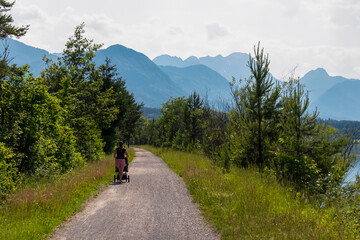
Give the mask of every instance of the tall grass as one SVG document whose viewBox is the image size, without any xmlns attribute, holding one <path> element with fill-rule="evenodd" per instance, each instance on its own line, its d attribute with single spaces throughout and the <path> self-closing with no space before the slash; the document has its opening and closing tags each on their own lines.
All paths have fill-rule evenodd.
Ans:
<svg viewBox="0 0 360 240">
<path fill-rule="evenodd" d="M 359 234 L 354 227 L 356 223 L 343 221 L 334 208 L 320 208 L 304 200 L 291 189 L 278 184 L 276 180 L 265 176 L 259 173 L 254 169 L 244 169 L 232 168 L 230 173 L 224 174 L 222 170 L 216 167 L 213 162 L 201 154 L 187 153 L 150 147 L 144 147 L 160 157 L 178 174 L 184 179 L 195 201 L 199 203 L 205 217 L 221 234 L 224 239 L 359 239 Z"/>
<path fill-rule="evenodd" d="M 54 179 L 49 178 L 48 181 L 43 181 L 36 182 L 29 180 L 27 184 L 9 197 L 5 203 L 0 206 L 0 239 L 42 239 L 49 235 L 59 224 L 81 209 L 83 203 L 92 196 L 95 197 L 99 192 L 103 188 L 113 180 L 114 170 L 114 162 L 113 158 L 110 154 L 102 161 L 90 163 L 81 169 L 74 169 L 72 172 Z M 130 161 L 134 158 L 134 151 L 129 149 Z"/>
</svg>

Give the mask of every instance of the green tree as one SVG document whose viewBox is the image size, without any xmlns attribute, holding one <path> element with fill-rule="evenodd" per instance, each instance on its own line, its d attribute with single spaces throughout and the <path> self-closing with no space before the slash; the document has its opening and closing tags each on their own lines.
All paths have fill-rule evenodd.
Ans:
<svg viewBox="0 0 360 240">
<path fill-rule="evenodd" d="M 317 110 L 311 114 L 307 112 L 309 104 L 308 93 L 305 94 L 303 87 L 298 79 L 291 79 L 286 83 L 284 84 L 283 99 L 283 109 L 282 107 L 279 126 L 280 134 L 275 149 L 275 155 L 271 167 L 272 171 L 275 171 L 279 180 L 290 180 L 300 187 L 311 184 L 315 184 L 319 178 L 320 172 L 314 159 L 305 154 L 311 145 L 312 139 L 319 134 L 318 123 L 317 119 L 318 115 Z"/>
<path fill-rule="evenodd" d="M 3 96 L 2 100 L 6 108 L 1 116 L 0 135 L 0 141 L 11 147 L 16 160 L 14 165 L 22 172 L 43 175 L 63 172 L 82 163 L 82 159 L 79 154 L 75 151 L 74 144 L 75 140 L 71 129 L 65 126 L 63 115 L 64 109 L 61 108 L 59 100 L 55 97 L 49 94 L 42 78 L 34 78 L 28 71 L 28 66 L 17 68 L 13 71 L 8 80 L 4 82 L 3 89 Z"/>
<path fill-rule="evenodd" d="M 6 41 L 4 39 L 8 37 L 20 37 L 25 35 L 30 25 L 19 27 L 13 25 L 14 20 L 10 14 L 7 14 L 11 9 L 16 2 L 11 2 L 3 0 L 0 0 L 0 37 L 2 41 Z M 10 68 L 8 64 L 8 60 L 9 51 L 8 46 L 9 45 L 5 44 L 5 49 L 0 55 L 0 101 L 1 103 L 3 92 L 3 85 L 6 78 L 14 68 Z M 0 106 L 1 115 L 5 106 L 1 105 Z"/>
<path fill-rule="evenodd" d="M 184 122 L 185 128 L 184 130 L 186 137 L 184 140 L 184 145 L 188 145 L 192 148 L 196 148 L 199 147 L 202 141 L 203 133 L 203 123 L 202 125 L 204 113 L 203 106 L 204 108 L 204 103 L 199 94 L 194 92 L 187 98 L 185 107 L 184 112 Z"/>
<path fill-rule="evenodd" d="M 46 60 L 48 67 L 42 74 L 49 88 L 50 92 L 61 100 L 61 105 L 67 112 L 66 118 L 68 123 L 77 139 L 77 149 L 88 161 L 97 160 L 105 152 L 112 152 L 115 145 L 120 138 L 128 142 L 131 136 L 134 131 L 136 123 L 141 115 L 140 109 L 142 105 L 136 103 L 134 96 L 127 91 L 125 84 L 121 77 L 118 77 L 116 66 L 111 65 L 110 59 L 106 59 L 104 64 L 97 67 L 94 60 L 95 52 L 102 46 L 84 37 L 84 23 L 75 28 L 75 33 L 68 41 L 62 57 L 60 57 L 56 63 Z"/>
<path fill-rule="evenodd" d="M 203 125 L 204 109 L 203 111 L 204 104 L 199 94 L 195 92 L 187 98 L 184 97 L 172 98 L 168 101 L 164 103 L 161 109 L 162 116 L 158 119 L 156 124 L 160 132 L 161 140 L 164 146 L 170 147 L 171 146 L 178 149 L 185 150 L 191 150 L 195 148 L 200 148 L 203 138 Z"/>
<path fill-rule="evenodd" d="M 4 39 L 5 38 L 14 36 L 16 37 L 20 37 L 25 35 L 30 25 L 18 27 L 13 25 L 14 20 L 10 14 L 7 14 L 11 9 L 15 3 L 15 1 L 13 2 L 6 1 L 4 0 L 0 0 L 0 38 Z"/>
<path fill-rule="evenodd" d="M 135 131 L 136 125 L 140 118 L 142 113 L 140 109 L 144 105 L 136 103 L 134 96 L 126 89 L 125 82 L 118 74 L 117 69 L 115 65 L 111 65 L 111 60 L 107 57 L 104 65 L 99 66 L 100 76 L 103 82 L 101 88 L 101 92 L 105 92 L 111 90 L 112 92 L 110 97 L 113 101 L 112 106 L 114 108 L 109 108 L 109 110 L 116 108 L 117 111 L 114 111 L 116 118 L 108 125 L 101 125 L 102 135 L 103 140 L 104 138 L 105 144 L 104 151 L 108 153 L 112 152 L 114 147 L 120 139 L 129 143 L 131 137 Z"/>
<path fill-rule="evenodd" d="M 5 50 L 0 55 L 0 127 L 0 197 L 3 198 L 7 192 L 8 193 L 15 189 L 15 187 L 21 180 L 18 170 L 16 160 L 18 156 L 13 151 L 7 137 L 12 138 L 12 136 L 16 135 L 16 130 L 12 129 L 13 125 L 8 122 L 6 116 L 6 109 L 9 108 L 7 100 L 8 95 L 4 97 L 8 89 L 3 85 L 6 85 L 12 70 L 17 69 L 14 67 L 9 67 L 8 60 L 9 51 L 8 50 L 8 46 L 5 41 Z M 3 42 L 5 38 L 14 36 L 19 37 L 24 35 L 28 29 L 29 26 L 17 27 L 12 24 L 14 20 L 10 14 L 6 14 L 11 10 L 15 2 L 9 2 L 4 0 L 0 0 L 0 37 Z M 10 129 L 5 128 L 10 126 Z"/>
<path fill-rule="evenodd" d="M 159 127 L 160 129 L 161 141 L 164 146 L 168 147 L 172 146 L 176 148 L 183 148 L 182 144 L 183 142 L 185 127 L 184 120 L 185 116 L 184 113 L 186 106 L 186 99 L 183 97 L 179 97 L 177 98 L 172 98 L 163 104 L 161 111 L 162 116 L 158 120 Z"/>
<path fill-rule="evenodd" d="M 338 186 L 341 182 L 352 160 L 348 155 L 342 154 L 351 140 L 343 135 L 338 135 L 336 130 L 319 122 L 317 110 L 311 113 L 308 112 L 309 100 L 308 95 L 300 83 L 299 79 L 291 79 L 285 84 L 283 98 L 283 107 L 281 111 L 280 124 L 280 132 L 278 142 L 275 141 L 273 164 L 271 164 L 271 171 L 274 171 L 279 180 L 290 180 L 295 183 L 298 190 L 306 190 L 310 193 L 323 193 L 327 191 L 329 187 Z"/>
<path fill-rule="evenodd" d="M 235 154 L 236 162 L 240 165 L 256 164 L 261 170 L 264 166 L 265 159 L 269 159 L 270 145 L 268 144 L 271 140 L 276 139 L 276 129 L 280 107 L 280 88 L 278 85 L 274 86 L 274 82 L 269 73 L 269 67 L 270 61 L 264 53 L 263 49 L 260 50 L 260 42 L 257 47 L 254 47 L 254 58 L 250 55 L 248 65 L 252 74 L 245 84 L 245 86 L 233 91 L 236 106 L 233 110 L 232 119 L 235 131 L 234 137 L 236 138 L 234 147 L 237 149 Z M 235 83 L 231 86 L 235 87 Z"/>
<path fill-rule="evenodd" d="M 102 91 L 103 83 L 100 72 L 96 67 L 94 60 L 95 52 L 102 46 L 84 37 L 84 23 L 75 28 L 74 35 L 69 38 L 62 56 L 54 63 L 49 60 L 45 60 L 49 67 L 42 72 L 42 76 L 45 80 L 46 85 L 49 87 L 49 92 L 61 100 L 61 105 L 66 111 L 65 121 L 73 131 L 76 138 L 77 151 L 81 153 L 88 161 L 98 160 L 103 153 L 104 144 L 101 135 L 101 128 L 108 127 L 115 118 L 118 111 L 114 105 L 115 100 L 111 98 L 113 92 L 112 88 Z"/>
<path fill-rule="evenodd" d="M 214 110 L 205 104 L 202 123 L 203 133 L 202 148 L 204 152 L 217 163 L 222 167 L 228 171 L 230 170 L 230 139 L 229 118 L 227 112 L 223 111 Z"/>
<path fill-rule="evenodd" d="M 12 149 L 5 146 L 5 143 L 0 142 L 0 200 L 4 199 L 6 196 L 6 194 L 11 193 L 21 181 L 22 179 L 16 167 L 16 157 Z"/>
</svg>

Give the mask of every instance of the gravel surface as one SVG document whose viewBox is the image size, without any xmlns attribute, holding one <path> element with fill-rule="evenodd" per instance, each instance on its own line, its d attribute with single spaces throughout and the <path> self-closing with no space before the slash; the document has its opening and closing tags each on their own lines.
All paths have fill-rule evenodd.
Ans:
<svg viewBox="0 0 360 240">
<path fill-rule="evenodd" d="M 112 183 L 96 198 L 89 202 L 87 204 L 83 211 L 70 218 L 66 223 L 59 227 L 51 239 L 61 240 L 70 239 L 156 239 L 166 239 L 170 240 L 179 239 L 209 240 L 214 239 L 220 239 L 220 236 L 211 228 L 205 224 L 202 216 L 194 203 L 182 179 L 172 172 L 163 161 L 163 160 L 149 152 L 142 149 L 135 149 L 136 153 L 135 157 L 129 167 L 130 183 Z"/>
</svg>

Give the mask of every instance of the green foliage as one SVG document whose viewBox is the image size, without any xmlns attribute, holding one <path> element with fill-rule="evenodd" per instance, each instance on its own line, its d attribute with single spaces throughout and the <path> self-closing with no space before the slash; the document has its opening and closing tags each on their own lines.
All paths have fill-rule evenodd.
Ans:
<svg viewBox="0 0 360 240">
<path fill-rule="evenodd" d="M 82 154 L 89 161 L 97 160 L 103 155 L 103 150 L 108 153 L 112 151 L 119 138 L 128 140 L 134 131 L 135 125 L 141 114 L 140 110 L 141 106 L 135 102 L 133 95 L 126 90 L 125 83 L 121 78 L 117 77 L 117 70 L 115 66 L 111 65 L 110 59 L 106 59 L 105 64 L 97 67 L 94 61 L 95 52 L 99 49 L 101 45 L 95 44 L 83 36 L 84 32 L 84 24 L 79 25 L 81 26 L 76 27 L 74 36 L 70 38 L 66 45 L 63 56 L 59 58 L 57 63 L 53 63 L 47 59 L 48 67 L 42 74 L 51 93 L 56 96 L 61 100 L 61 105 L 66 111 L 66 118 L 69 125 L 72 128 L 77 139 L 76 144 L 76 150 Z"/>
<path fill-rule="evenodd" d="M 46 173 L 50 174 L 63 172 L 83 162 L 82 158 L 73 149 L 71 144 L 75 140 L 69 129 L 64 125 L 63 112 L 58 99 L 49 94 L 42 78 L 35 79 L 28 72 L 27 67 L 23 68 L 18 68 L 10 75 L 8 80 L 3 82 L 2 90 L 1 126 L 0 141 L 4 142 L 7 146 L 12 146 L 13 151 L 17 153 L 16 165 L 21 172 L 37 173 L 41 175 Z"/>
<path fill-rule="evenodd" d="M 194 146 L 197 144 L 197 140 L 203 139 L 202 138 L 203 130 L 202 121 L 204 120 L 203 116 L 204 112 L 204 105 L 203 101 L 200 96 L 200 95 L 195 92 L 189 96 L 186 102 L 185 110 L 184 113 L 185 117 L 184 117 L 186 137 L 185 136 L 185 141 Z"/>
<path fill-rule="evenodd" d="M 202 106 L 195 96 L 171 99 L 163 105 L 161 117 L 157 120 L 145 121 L 140 125 L 137 133 L 141 142 L 185 151 L 200 149 L 214 160 L 205 163 L 189 153 L 183 153 L 166 150 L 155 150 L 168 164 L 176 172 L 184 178 L 194 196 L 225 239 L 358 239 L 360 227 L 359 220 L 359 181 L 350 185 L 344 184 L 344 177 L 354 159 L 351 155 L 351 150 L 356 138 L 356 130 L 347 136 L 319 120 L 317 111 L 308 112 L 309 99 L 298 79 L 291 79 L 281 87 L 273 82 L 269 74 L 269 61 L 259 46 L 255 50 L 255 56 L 248 61 L 252 75 L 245 83 L 233 81 L 231 85 L 235 106 L 227 113 L 211 110 L 206 105 Z M 284 191 L 284 187 L 280 187 L 279 182 L 283 186 L 290 186 L 292 190 Z M 235 169 L 232 165 L 237 165 L 246 169 Z M 189 104 L 195 106 L 201 107 L 190 108 Z"/>
<path fill-rule="evenodd" d="M 360 208 L 359 204 L 360 200 L 360 178 L 357 177 L 355 182 L 346 184 L 342 186 L 338 186 L 334 187 L 329 191 L 325 194 L 321 200 L 321 204 L 327 207 L 333 207 L 337 209 L 338 214 L 342 216 L 347 221 L 352 221 L 356 223 L 357 229 L 355 233 L 359 234 L 360 228 L 359 215 L 360 217 Z"/>
<path fill-rule="evenodd" d="M 184 138 L 185 124 L 186 98 L 182 97 L 173 98 L 166 102 L 161 109 L 162 116 L 158 119 L 160 130 L 160 135 L 162 139 L 163 146 L 168 147 L 173 146 L 178 148 L 182 148 L 183 138 Z"/>
<path fill-rule="evenodd" d="M 125 81 L 120 77 L 118 77 L 116 66 L 112 65 L 110 59 L 106 58 L 105 64 L 99 66 L 100 76 L 103 81 L 100 91 L 104 92 L 111 91 L 111 93 L 107 99 L 111 99 L 113 101 L 111 106 L 116 108 L 114 112 L 116 118 L 107 125 L 101 125 L 102 132 L 102 136 L 105 142 L 105 146 L 104 149 L 106 153 L 111 153 L 114 147 L 117 143 L 118 139 L 122 139 L 128 143 L 130 142 L 130 139 L 134 132 L 137 125 L 136 125 L 141 116 L 141 108 L 144 104 L 137 104 L 133 94 L 129 93 L 126 89 L 125 85 Z"/>
<path fill-rule="evenodd" d="M 281 111 L 280 124 L 280 134 L 278 140 L 275 144 L 274 157 L 271 165 L 268 170 L 274 171 L 277 177 L 282 181 L 290 180 L 296 184 L 298 190 L 306 189 L 309 193 L 324 193 L 333 185 L 338 186 L 341 182 L 344 175 L 352 162 L 352 158 L 343 153 L 350 142 L 349 138 L 344 137 L 344 135 L 338 135 L 335 129 L 320 123 L 317 119 L 318 114 L 316 111 L 310 114 L 307 110 L 309 103 L 308 97 L 303 88 L 298 80 L 291 79 L 289 82 L 285 83 L 283 101 L 283 107 Z"/>
<path fill-rule="evenodd" d="M 103 143 L 101 139 L 101 133 L 100 124 L 106 125 L 115 119 L 116 110 L 101 111 L 111 105 L 113 100 L 108 98 L 111 92 L 99 92 L 103 82 L 93 60 L 95 55 L 95 51 L 99 49 L 100 45 L 94 44 L 89 40 L 83 36 L 84 32 L 84 24 L 81 25 L 76 27 L 74 36 L 69 38 L 62 57 L 60 57 L 57 63 L 52 63 L 48 60 L 49 67 L 43 71 L 42 76 L 45 80 L 46 85 L 49 87 L 49 92 L 61 101 L 61 106 L 66 110 L 65 115 L 66 122 L 74 132 L 76 139 L 76 150 L 89 161 L 97 160 L 101 157 L 103 148 Z"/>
<path fill-rule="evenodd" d="M 29 25 L 20 27 L 17 27 L 11 24 L 14 22 L 14 21 L 11 15 L 5 13 L 9 12 L 15 3 L 15 1 L 13 2 L 9 2 L 4 0 L 0 0 L 0 38 L 4 39 L 4 38 L 13 36 L 18 37 L 25 35 L 29 27 Z"/>
<path fill-rule="evenodd" d="M 202 149 L 204 153 L 212 159 L 218 166 L 222 166 L 226 171 L 230 171 L 231 159 L 231 154 L 230 149 L 231 145 L 230 140 L 230 131 L 228 114 L 224 112 L 212 110 L 207 106 L 205 106 L 203 116 L 203 130 Z"/>
<path fill-rule="evenodd" d="M 337 133 L 333 128 L 325 126 L 318 121 L 318 112 L 308 113 L 309 99 L 298 79 L 290 79 L 282 88 L 275 86 L 268 75 L 269 69 L 269 58 L 263 54 L 263 50 L 259 51 L 259 45 L 255 50 L 255 57 L 249 59 L 249 66 L 253 76 L 241 87 L 242 81 L 238 86 L 234 80 L 232 86 L 232 91 L 235 102 L 235 106 L 230 113 L 231 145 L 232 161 L 239 166 L 247 167 L 255 164 L 259 169 L 275 175 L 282 182 L 292 181 L 299 192 L 304 190 L 312 195 L 328 191 L 332 186 L 341 184 L 344 175 L 352 162 L 352 158 L 348 153 L 350 139 Z"/>
<path fill-rule="evenodd" d="M 187 98 L 184 97 L 172 98 L 168 101 L 164 103 L 161 109 L 161 116 L 156 121 L 153 119 L 138 126 L 138 136 L 135 143 L 150 143 L 154 145 L 174 148 L 184 150 L 193 150 L 201 148 L 204 140 L 205 133 L 205 129 L 211 130 L 205 126 L 206 117 L 210 117 L 211 113 L 210 109 L 206 113 L 204 102 L 201 98 L 200 95 L 195 92 Z"/>
<path fill-rule="evenodd" d="M 4 199 L 5 196 L 15 190 L 17 184 L 21 181 L 21 177 L 16 167 L 15 163 L 16 157 L 13 153 L 11 149 L 6 147 L 5 144 L 0 142 L 0 200 Z"/>
<path fill-rule="evenodd" d="M 243 149 L 234 156 L 235 163 L 240 166 L 244 166 L 256 164 L 261 169 L 268 164 L 265 161 L 269 159 L 269 155 L 270 149 L 269 142 L 277 138 L 277 129 L 276 129 L 280 106 L 279 102 L 280 92 L 280 88 L 274 85 L 273 81 L 269 73 L 269 66 L 270 62 L 267 55 L 264 55 L 263 49 L 260 50 L 260 42 L 256 49 L 254 46 L 254 59 L 250 54 L 248 65 L 251 71 L 252 75 L 246 82 L 244 86 L 239 89 L 232 90 L 234 96 L 236 107 L 232 112 L 231 117 L 232 125 L 234 126 L 233 139 L 235 143 L 234 147 Z M 233 87 L 236 85 L 233 82 Z"/>
<path fill-rule="evenodd" d="M 98 160 L 104 155 L 104 151 L 112 151 L 118 139 L 129 139 L 141 114 L 140 110 L 141 106 L 135 102 L 133 95 L 126 90 L 125 83 L 121 78 L 117 78 L 116 68 L 110 64 L 110 60 L 106 60 L 104 65 L 97 68 L 93 59 L 100 45 L 96 44 L 84 37 L 84 23 L 75 28 L 74 36 L 70 37 L 63 54 L 56 63 L 46 59 L 48 67 L 42 73 L 42 77 L 36 78 L 28 71 L 28 66 L 19 67 L 15 66 L 9 66 L 5 60 L 0 62 L 0 140 L 3 156 L 0 160 L 0 180 L 2 184 L 0 194 L 9 193 L 20 181 L 19 172 L 27 177 L 39 179 L 50 176 L 58 176 L 86 163 Z M 7 152 L 11 150 L 11 154 Z"/>
<path fill-rule="evenodd" d="M 156 126 L 157 122 L 154 119 L 150 120 L 146 119 L 145 117 L 141 117 L 135 130 L 135 134 L 134 134 L 132 139 L 132 143 L 140 145 L 149 144 L 153 146 L 159 146 L 161 145 L 158 126 Z"/>
<path fill-rule="evenodd" d="M 269 72 L 270 59 L 259 46 L 254 46 L 254 57 L 250 56 L 248 64 L 252 75 L 248 80 L 232 81 L 231 86 L 234 103 L 233 108 L 227 113 L 210 109 L 201 99 L 199 95 L 195 93 L 188 97 L 173 98 L 163 104 L 161 111 L 162 115 L 159 119 L 141 123 L 137 132 L 137 143 L 144 143 L 186 151 L 201 150 L 213 159 L 215 164 L 228 172 L 233 164 L 242 167 L 257 167 L 260 171 L 276 177 L 279 182 L 287 183 L 291 182 L 297 191 L 304 192 L 310 196 L 317 197 L 341 185 L 344 177 L 354 158 L 350 155 L 352 143 L 351 137 L 347 137 L 319 121 L 317 111 L 308 113 L 309 99 L 298 79 L 291 79 L 281 87 L 279 82 L 274 82 Z"/>
</svg>

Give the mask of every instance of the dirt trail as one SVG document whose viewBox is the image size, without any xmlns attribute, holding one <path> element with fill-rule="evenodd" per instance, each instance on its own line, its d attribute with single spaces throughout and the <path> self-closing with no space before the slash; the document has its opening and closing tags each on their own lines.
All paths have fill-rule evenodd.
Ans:
<svg viewBox="0 0 360 240">
<path fill-rule="evenodd" d="M 155 240 L 160 239 L 172 240 L 175 239 L 208 240 L 221 238 L 210 227 L 205 224 L 199 210 L 196 207 L 183 181 L 167 167 L 163 160 L 149 152 L 141 149 L 136 149 L 136 156 L 129 167 L 130 183 L 125 183 L 121 184 L 115 183 L 110 184 L 98 197 L 88 203 L 83 211 L 75 215 L 62 226 L 56 232 L 51 239 L 61 240 L 70 239 L 149 239 Z"/>
</svg>

